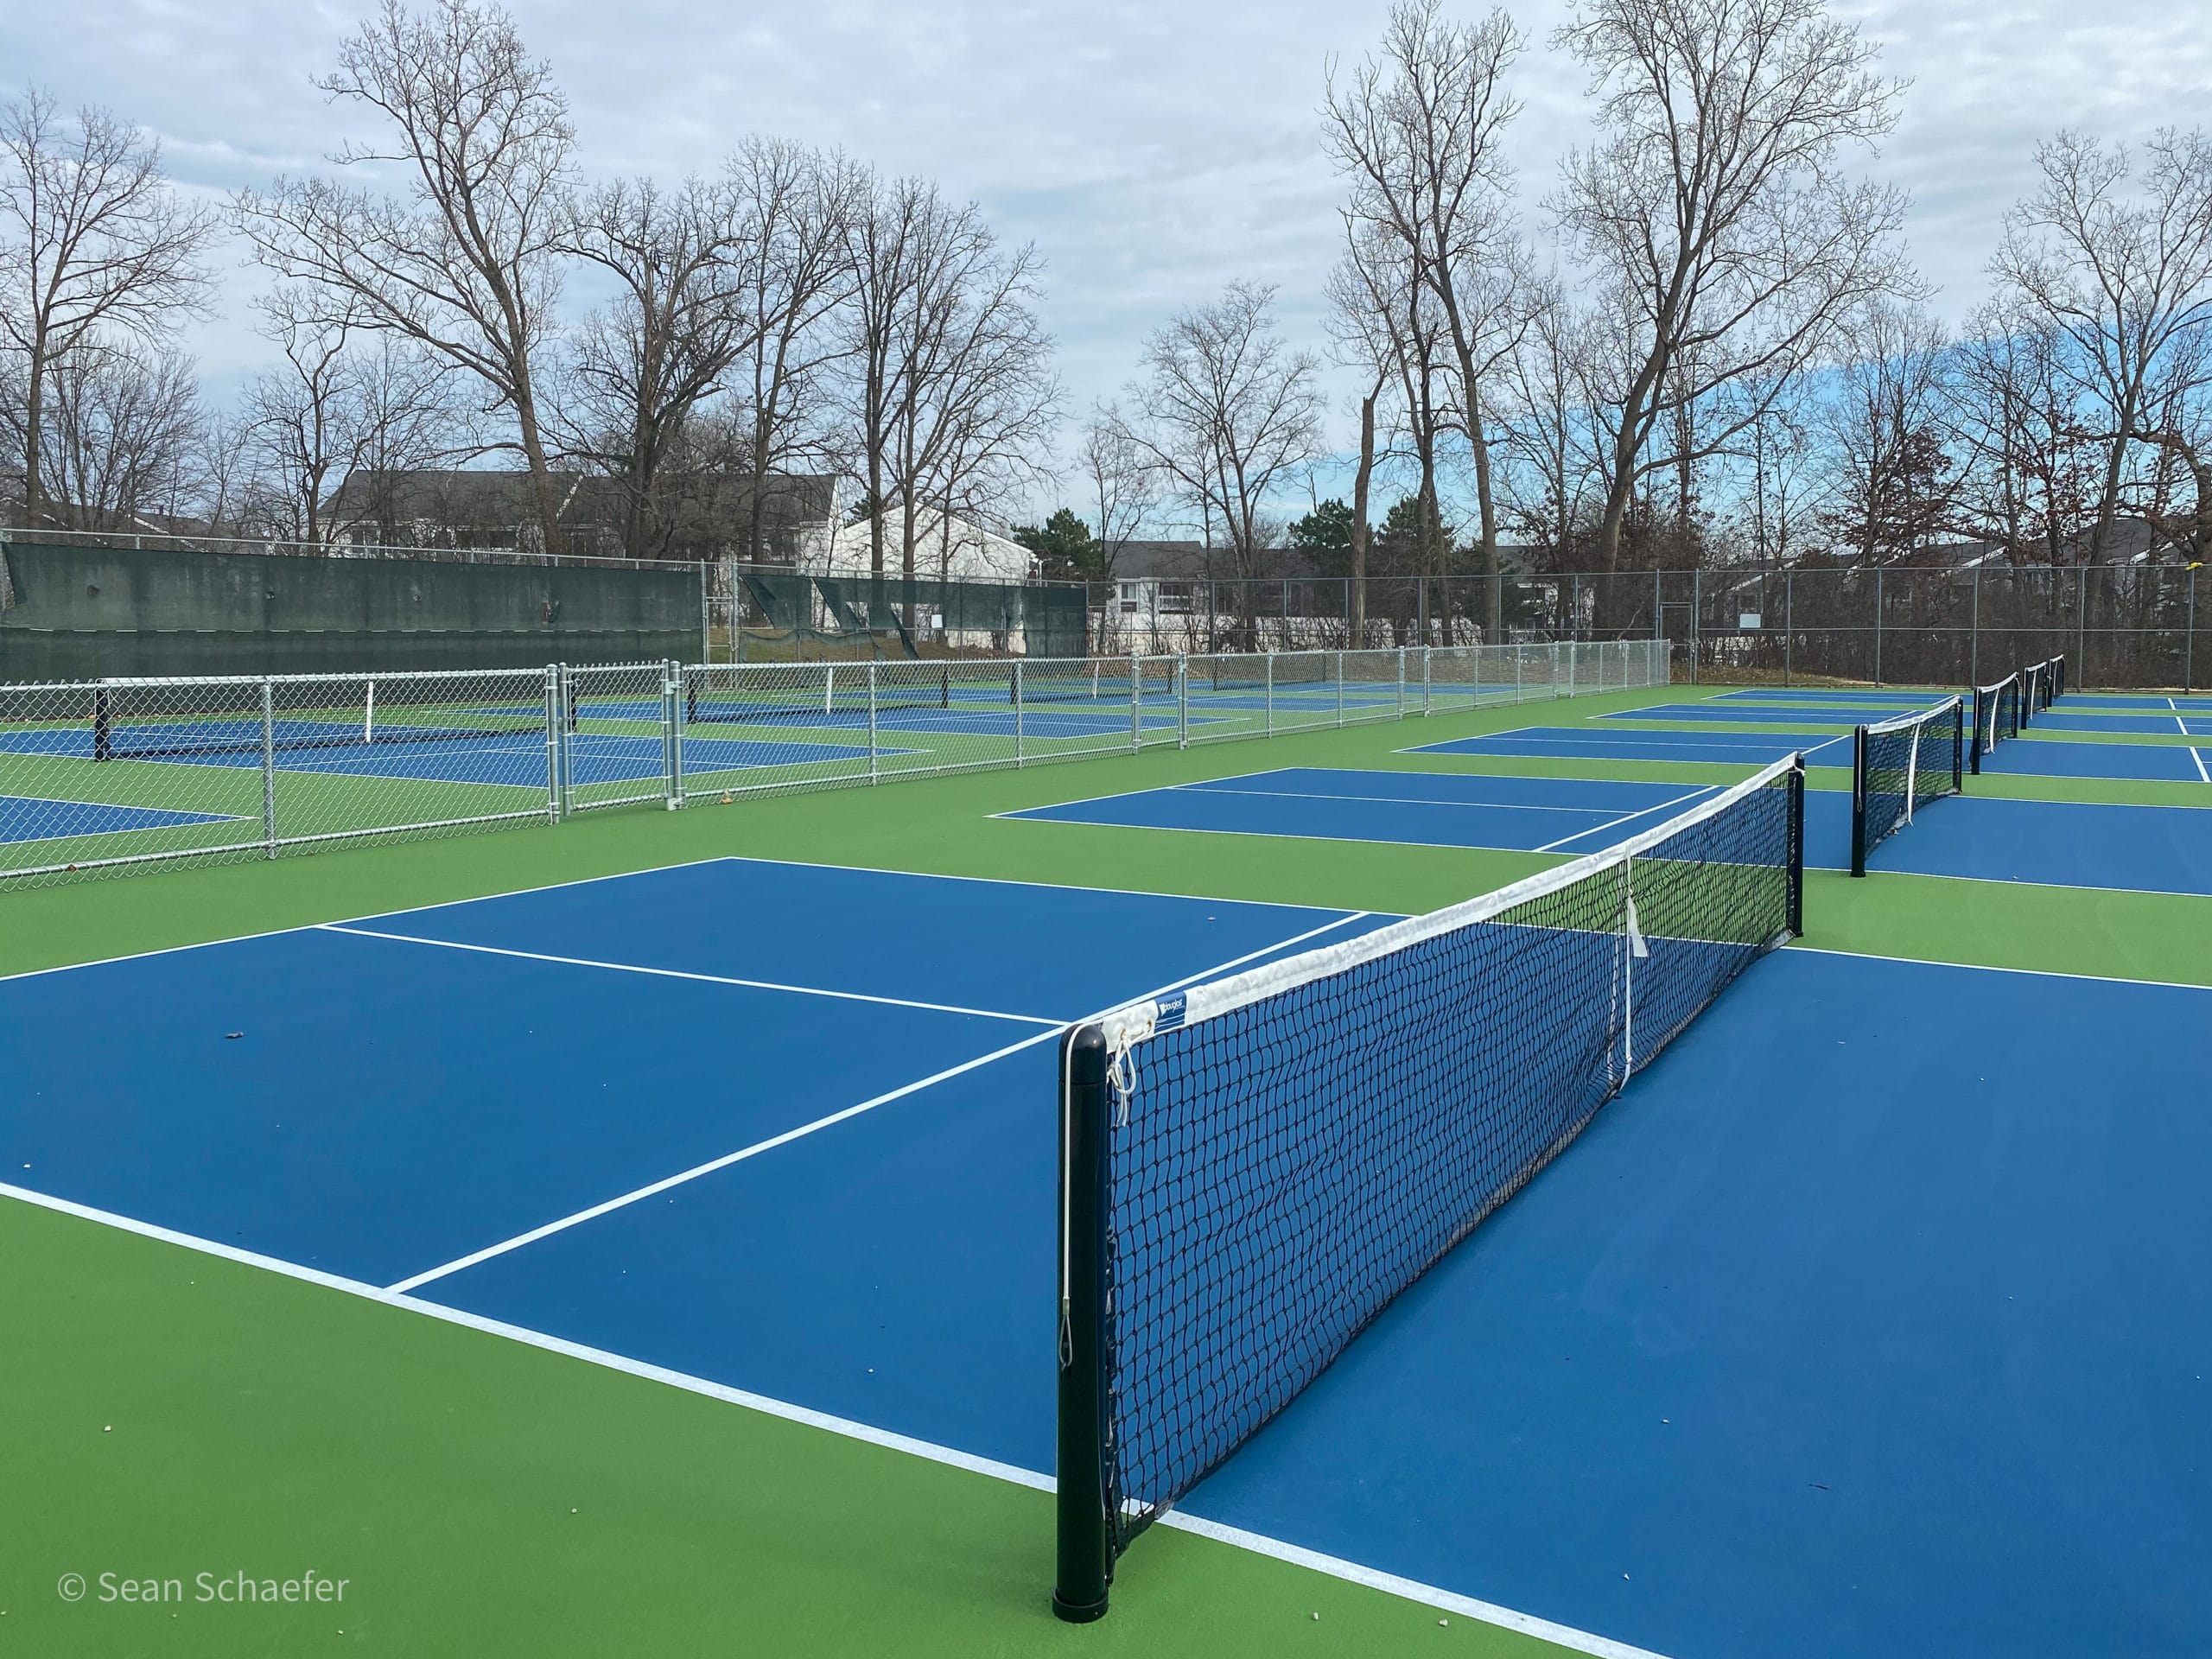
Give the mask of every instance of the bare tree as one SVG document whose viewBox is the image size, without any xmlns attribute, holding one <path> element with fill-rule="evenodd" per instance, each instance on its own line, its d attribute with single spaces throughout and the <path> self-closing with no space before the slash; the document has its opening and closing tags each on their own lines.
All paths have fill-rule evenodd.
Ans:
<svg viewBox="0 0 2212 1659">
<path fill-rule="evenodd" d="M 2047 321 L 1994 302 L 1980 308 L 1963 327 L 1947 376 L 1949 431 L 1964 460 L 1956 506 L 1961 529 L 2005 550 L 2016 563 L 2050 564 L 2070 563 L 2085 540 L 2094 515 L 2100 455 L 2082 409 L 2080 384 L 2064 365 L 2065 340 Z"/>
<path fill-rule="evenodd" d="M 901 574 L 912 577 L 925 510 L 976 499 L 970 481 L 998 470 L 1035 467 L 1057 418 L 1059 391 L 1049 368 L 1052 343 L 1035 311 L 1039 262 L 1033 246 L 1002 248 L 972 203 L 954 207 L 931 184 L 901 180 L 875 193 L 873 211 L 856 214 L 850 238 L 852 425 L 866 478 L 872 571 L 882 574 L 889 514 L 898 512 Z"/>
<path fill-rule="evenodd" d="M 1738 529 L 1755 563 L 1770 569 L 1790 563 L 1799 553 L 1810 517 L 1808 508 L 1818 489 L 1814 463 L 1815 446 L 1802 377 L 1790 375 L 1790 385 L 1777 389 L 1756 388 L 1751 395 L 1760 412 L 1758 420 L 1738 439 L 1736 462 L 1745 486 L 1737 501 Z"/>
<path fill-rule="evenodd" d="M 278 179 L 267 193 L 242 192 L 234 203 L 237 226 L 270 270 L 358 303 L 363 325 L 407 337 L 482 378 L 515 423 L 511 445 L 523 454 L 547 551 L 557 545 L 561 500 L 550 468 L 537 361 L 554 321 L 574 139 L 565 99 L 543 61 L 530 57 L 505 11 L 466 0 L 437 0 L 422 15 L 385 0 L 378 13 L 340 48 L 338 70 L 316 84 L 333 99 L 362 105 L 385 118 L 391 136 L 383 145 L 348 146 L 330 157 L 338 167 L 393 168 L 405 181 L 397 195 L 315 178 Z"/>
<path fill-rule="evenodd" d="M 1503 423 L 1506 455 L 1504 499 L 1517 537 L 1536 548 L 1549 569 L 1561 571 L 1577 564 L 1574 545 L 1590 514 L 1593 488 L 1602 499 L 1603 475 L 1592 446 L 1598 435 L 1588 416 L 1591 345 L 1585 316 L 1567 296 L 1547 285 L 1545 302 L 1532 307 L 1531 322 L 1513 359 Z"/>
<path fill-rule="evenodd" d="M 1876 302 L 1852 322 L 1819 413 L 1827 499 L 1820 520 L 1863 563 L 1906 562 L 1936 534 L 1952 526 L 1953 462 L 1945 447 L 1946 340 L 1941 326 L 1917 308 Z"/>
<path fill-rule="evenodd" d="M 453 403 L 454 366 L 410 341 L 361 326 L 357 302 L 280 284 L 260 302 L 264 334 L 283 352 L 284 367 L 264 372 L 247 388 L 241 411 L 245 485 L 230 493 L 235 512 L 261 533 L 309 542 L 325 542 L 365 518 L 376 524 L 379 542 L 397 540 L 397 499 L 406 473 L 474 452 L 474 443 Z M 333 520 L 334 507 L 349 522 Z"/>
<path fill-rule="evenodd" d="M 205 311 L 212 279 L 200 260 L 219 227 L 216 217 L 182 200 L 166 181 L 159 143 L 103 109 L 86 107 L 66 121 L 53 95 L 35 88 L 0 109 L 0 335 L 18 359 L 26 522 L 38 524 L 46 505 L 45 427 L 49 384 L 61 361 L 71 359 L 79 379 L 92 372 L 86 355 L 106 341 L 152 341 L 182 316 Z"/>
<path fill-rule="evenodd" d="M 1724 452 L 1763 412 L 1748 389 L 1785 385 L 1787 374 L 1815 361 L 1853 310 L 1882 294 L 1910 295 L 1916 287 L 1895 242 L 1905 202 L 1897 190 L 1840 176 L 1836 167 L 1847 145 L 1871 144 L 1894 127 L 1903 86 L 1872 73 L 1875 48 L 1827 15 L 1821 0 L 1587 0 L 1554 40 L 1589 70 L 1604 130 L 1598 142 L 1567 160 L 1555 206 L 1563 227 L 1593 270 L 1596 297 L 1617 348 L 1618 371 L 1605 377 L 1594 412 L 1605 426 L 1607 489 L 1599 536 L 1605 569 L 1618 568 L 1624 518 L 1649 474 Z M 1679 411 L 1701 404 L 1709 411 L 1687 457 L 1670 442 Z"/>
<path fill-rule="evenodd" d="M 1262 575 L 1275 524 L 1267 510 L 1271 499 L 1322 454 L 1322 398 L 1317 385 L 1319 364 L 1310 353 L 1287 348 L 1274 327 L 1274 288 L 1240 282 L 1230 284 L 1218 301 L 1180 313 L 1146 340 L 1142 375 L 1125 392 L 1128 411 L 1113 415 L 1114 427 L 1163 479 L 1168 493 L 1198 520 L 1211 543 L 1216 525 L 1225 537 L 1233 575 L 1248 580 Z"/>
<path fill-rule="evenodd" d="M 38 466 L 50 483 L 43 516 L 67 529 L 130 530 L 190 512 L 200 503 L 205 416 L 199 402 L 196 366 L 190 357 L 127 342 L 105 346 L 89 343 L 48 365 L 47 409 L 40 426 Z M 11 437 L 28 442 L 23 426 L 11 419 Z"/>
<path fill-rule="evenodd" d="M 727 177 L 738 199 L 740 223 L 732 253 L 734 302 L 744 308 L 744 340 L 737 373 L 743 437 L 742 469 L 748 483 L 742 550 L 749 562 L 761 559 L 772 474 L 804 464 L 818 464 L 831 453 L 830 378 L 852 343 L 835 327 L 835 311 L 851 294 L 854 270 L 847 257 L 855 215 L 866 211 L 871 182 L 863 170 L 839 154 L 820 155 L 778 139 L 752 138 L 728 162 Z"/>
<path fill-rule="evenodd" d="M 600 268 L 617 285 L 617 297 L 575 328 L 570 364 L 575 406 L 567 412 L 568 448 L 615 480 L 621 496 L 623 546 L 632 556 L 644 556 L 669 516 L 660 498 L 663 475 L 696 410 L 721 390 L 747 346 L 747 312 L 734 292 L 731 258 L 739 234 L 737 200 L 732 189 L 693 179 L 666 193 L 648 178 L 603 184 L 576 202 L 563 250 Z"/>
<path fill-rule="evenodd" d="M 1363 638 L 1370 532 L 1369 498 L 1378 459 L 1375 429 L 1379 408 L 1388 412 L 1394 437 L 1402 440 L 1415 467 L 1415 517 L 1410 571 L 1422 579 L 1445 574 L 1450 550 L 1443 523 L 1438 479 L 1440 436 L 1450 426 L 1447 318 L 1425 276 L 1427 255 L 1384 226 L 1346 214 L 1346 249 L 1329 277 L 1330 327 L 1337 354 L 1376 389 L 1361 400 L 1361 451 L 1355 481 L 1352 531 L 1352 637 Z M 1378 395 L 1387 387 L 1395 394 L 1387 404 L 1378 405 Z"/>
<path fill-rule="evenodd" d="M 871 177 L 865 183 L 865 199 L 846 221 L 845 262 L 852 301 L 845 309 L 845 359 L 849 372 L 848 408 L 853 448 L 861 473 L 864 497 L 858 508 L 868 524 L 871 574 L 879 578 L 885 573 L 886 515 L 898 412 L 903 395 L 904 368 L 898 348 L 899 321 L 919 281 L 928 223 L 942 210 L 936 189 L 920 180 L 899 179 L 883 186 Z"/>
<path fill-rule="evenodd" d="M 1990 270 L 2009 298 L 2055 330 L 2067 344 L 2063 361 L 2094 403 L 2096 437 L 2104 452 L 2085 557 L 2089 563 L 2104 562 L 2127 486 L 2130 453 L 2157 407 L 2203 378 L 2206 359 L 2194 342 L 2212 323 L 2212 143 L 2201 130 L 2183 135 L 2167 128 L 2145 144 L 2148 164 L 2138 175 L 2125 148 L 2064 131 L 2036 152 L 2043 182 L 2034 197 L 2012 210 Z"/>
<path fill-rule="evenodd" d="M 1351 186 L 1347 217 L 1402 245 L 1409 275 L 1432 298 L 1459 377 L 1457 423 L 1467 439 L 1474 473 L 1484 563 L 1497 568 L 1498 518 L 1492 479 L 1491 386 L 1529 324 L 1533 289 L 1513 204 L 1513 175 L 1503 149 L 1506 131 L 1522 107 L 1504 86 L 1524 37 L 1501 8 L 1477 24 L 1455 25 L 1443 16 L 1443 0 L 1399 0 L 1390 13 L 1382 48 L 1338 87 L 1333 73 L 1324 109 L 1324 146 Z"/>
<path fill-rule="evenodd" d="M 1140 538 L 1158 505 L 1154 474 L 1141 453 L 1108 410 L 1101 409 L 1086 422 L 1076 461 L 1095 516 L 1095 574 L 1102 580 L 1112 582 L 1120 556 L 1131 542 Z"/>
</svg>

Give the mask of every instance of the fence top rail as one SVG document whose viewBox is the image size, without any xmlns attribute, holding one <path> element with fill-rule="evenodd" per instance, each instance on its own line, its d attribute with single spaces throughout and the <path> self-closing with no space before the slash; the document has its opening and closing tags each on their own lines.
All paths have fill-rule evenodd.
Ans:
<svg viewBox="0 0 2212 1659">
<path fill-rule="evenodd" d="M 0 682 L 0 696 L 40 692 L 68 692 L 189 687 L 335 684 L 393 683 L 527 678 L 542 681 L 549 664 L 507 668 L 362 671 L 352 673 L 111 677 L 54 682 Z"/>
<path fill-rule="evenodd" d="M 1519 652 L 1530 648 L 1523 644 L 1483 645 L 1325 648 L 1282 652 L 1109 653 L 1106 657 L 926 659 L 879 664 L 816 662 L 784 663 L 677 664 L 684 672 L 775 677 L 836 669 L 876 667 L 904 673 L 938 673 L 1004 676 L 1018 663 L 1027 668 L 1087 671 L 1101 661 L 1325 660 L 1345 656 L 1424 652 L 1441 660 L 1473 658 L 1486 652 Z M 572 676 L 663 671 L 668 659 L 645 659 L 624 664 L 566 664 L 552 663 L 505 668 L 359 671 L 331 674 L 125 677 L 47 682 L 0 682 L 0 695 L 190 687 L 276 685 L 398 684 L 541 678 L 548 668 L 562 668 Z M 1583 641 L 1592 646 L 1637 645 L 1645 641 Z"/>
<path fill-rule="evenodd" d="M 677 570 L 696 576 L 700 566 L 721 562 L 696 557 L 660 558 L 538 552 L 515 547 L 478 548 L 295 540 L 277 537 L 191 534 L 150 530 L 91 531 L 0 525 L 0 546 L 11 543 L 232 552 L 258 556 L 293 556 L 338 561 L 354 559 L 426 563 L 594 567 L 640 570 Z M 794 567 L 762 565 L 747 568 L 789 575 Z"/>
</svg>

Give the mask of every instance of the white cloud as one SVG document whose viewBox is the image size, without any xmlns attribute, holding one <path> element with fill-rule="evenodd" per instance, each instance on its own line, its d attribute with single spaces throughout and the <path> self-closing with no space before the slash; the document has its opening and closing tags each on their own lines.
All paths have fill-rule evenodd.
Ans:
<svg viewBox="0 0 2212 1659">
<path fill-rule="evenodd" d="M 1321 284 L 1335 249 L 1334 184 L 1314 138 L 1325 60 L 1358 55 L 1380 32 L 1383 0 L 991 3 L 985 0 L 770 0 L 739 10 L 645 0 L 615 6 L 522 0 L 512 7 L 531 48 L 549 59 L 573 99 L 586 167 L 596 173 L 709 169 L 742 134 L 760 130 L 845 148 L 887 171 L 921 173 L 982 202 L 1007 236 L 1035 240 L 1049 260 L 1049 316 L 1078 406 L 1127 378 L 1143 334 L 1166 313 L 1243 276 L 1280 284 L 1287 327 L 1318 344 Z M 2147 0 L 2106 0 L 2092 10 L 2054 0 L 1996 5 L 1942 0 L 1859 0 L 1844 10 L 1885 47 L 1885 67 L 1913 80 L 1903 126 L 1869 166 L 1914 191 L 1913 251 L 1953 318 L 1972 308 L 2003 211 L 2029 187 L 2033 144 L 2063 124 L 2125 138 L 2194 118 L 2212 69 L 2212 43 L 2187 9 Z M 71 100 L 99 100 L 162 133 L 181 181 L 214 194 L 314 165 L 356 119 L 312 87 L 360 13 L 353 7 L 272 0 L 79 0 L 66 8 L 12 7 L 0 26 L 0 63 Z M 1528 105 L 1516 145 L 1532 204 L 1586 122 L 1580 73 L 1546 44 L 1567 5 L 1515 7 L 1533 40 L 1520 85 Z M 194 340 L 219 385 L 243 374 L 267 352 L 250 334 L 243 278 L 225 315 Z"/>
</svg>

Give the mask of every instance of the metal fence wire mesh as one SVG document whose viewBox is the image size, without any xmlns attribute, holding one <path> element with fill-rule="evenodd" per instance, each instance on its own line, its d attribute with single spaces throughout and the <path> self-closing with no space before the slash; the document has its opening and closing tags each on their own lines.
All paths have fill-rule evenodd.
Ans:
<svg viewBox="0 0 2212 1659">
<path fill-rule="evenodd" d="M 1650 641 L 1594 644 L 1173 656 L 575 666 L 438 673 L 153 679 L 0 685 L 0 886 L 26 886 L 182 860 L 273 857 L 293 848 L 373 836 L 415 836 L 628 806 L 685 804 L 1083 758 L 1664 683 L 1668 657 Z"/>
<path fill-rule="evenodd" d="M 1069 1210 L 1063 1280 L 1063 1401 L 1098 1402 L 1099 1429 L 1063 1426 L 1062 1459 L 1089 1433 L 1104 1484 L 1089 1524 L 1106 1524 L 1109 1560 L 1300 1392 L 1382 1309 L 1563 1149 L 1602 1106 L 1752 961 L 1799 929 L 1802 849 L 1802 761 L 1792 756 L 1712 801 L 1628 842 L 1454 908 L 1109 1015 L 1096 1027 L 1107 1058 L 1103 1101 L 1086 1128 L 1065 1083 L 1068 1171 L 1103 1167 L 1095 1234 Z M 1102 1285 L 1095 1343 L 1067 1325 L 1077 1285 Z M 1103 1392 L 1070 1391 L 1071 1369 L 1095 1365 Z"/>
</svg>

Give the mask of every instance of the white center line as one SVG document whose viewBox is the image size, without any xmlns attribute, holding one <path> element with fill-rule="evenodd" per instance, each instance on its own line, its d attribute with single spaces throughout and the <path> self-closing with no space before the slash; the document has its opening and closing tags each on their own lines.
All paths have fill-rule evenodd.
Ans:
<svg viewBox="0 0 2212 1659">
<path fill-rule="evenodd" d="M 1052 1028 L 669 1176 L 386 1287 L 387 1294 L 400 1294 L 790 1143 L 1059 1036 L 1065 1028 L 1065 1022 L 1052 1022 Z M 1215 977 L 1250 961 L 1366 918 L 1370 912 L 1358 912 L 1339 917 L 1330 923 L 1206 969 L 1143 994 L 1137 1001 L 1152 1000 L 1188 983 Z"/>
<path fill-rule="evenodd" d="M 389 1294 L 404 1294 L 422 1286 L 791 1142 L 962 1074 L 1058 1037 L 1062 1027 L 1056 1027 L 999 1049 L 594 1205 L 386 1287 Z"/>
<path fill-rule="evenodd" d="M 1676 805 L 1719 792 L 1719 786 L 1710 785 L 1691 791 L 1671 800 L 1609 821 L 1568 836 L 1533 850 L 1538 853 L 1548 853 L 1578 840 L 1584 839 Z"/>
</svg>

